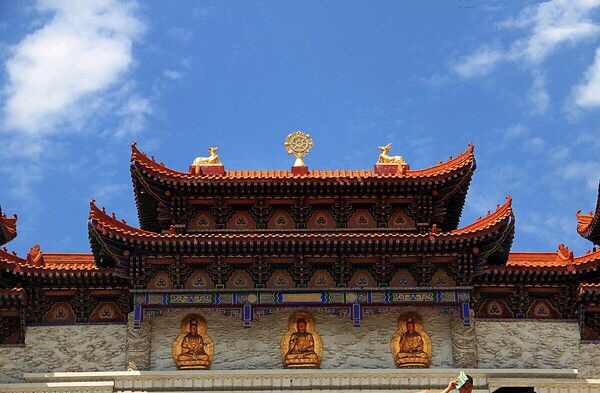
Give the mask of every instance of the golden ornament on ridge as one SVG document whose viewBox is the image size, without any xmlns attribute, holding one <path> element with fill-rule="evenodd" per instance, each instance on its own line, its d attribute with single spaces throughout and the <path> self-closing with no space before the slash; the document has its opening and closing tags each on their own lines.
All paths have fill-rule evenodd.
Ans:
<svg viewBox="0 0 600 393">
<path fill-rule="evenodd" d="M 381 151 L 376 164 L 390 164 L 403 165 L 407 163 L 402 156 L 393 156 L 389 155 L 392 145 L 391 143 L 384 146 L 378 146 Z"/>
<path fill-rule="evenodd" d="M 296 157 L 293 167 L 306 167 L 302 157 L 307 156 L 313 146 L 313 141 L 309 134 L 306 134 L 300 131 L 297 131 L 288 135 L 285 141 L 284 146 L 289 154 Z"/>
<path fill-rule="evenodd" d="M 193 161 L 192 166 L 201 166 L 218 165 L 222 165 L 222 163 L 219 157 L 216 153 L 218 151 L 218 147 L 210 147 L 208 148 L 209 156 L 205 157 L 198 157 Z"/>
</svg>

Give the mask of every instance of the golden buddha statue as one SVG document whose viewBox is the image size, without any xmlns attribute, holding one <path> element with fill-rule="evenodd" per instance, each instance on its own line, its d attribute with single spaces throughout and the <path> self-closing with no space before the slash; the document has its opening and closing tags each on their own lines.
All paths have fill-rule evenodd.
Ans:
<svg viewBox="0 0 600 393">
<path fill-rule="evenodd" d="M 178 369 L 209 369 L 211 364 L 213 351 L 213 344 L 211 339 L 206 334 L 206 328 L 207 324 L 204 318 L 196 314 L 192 314 L 183 319 L 181 325 L 181 332 L 174 341 L 172 351 L 173 358 Z"/>
<path fill-rule="evenodd" d="M 421 318 L 415 313 L 410 313 L 400 316 L 398 323 L 398 330 L 392 339 L 390 344 L 396 365 L 400 368 L 415 367 L 429 367 L 431 360 L 431 341 L 428 335 L 423 330 L 423 323 Z"/>
<path fill-rule="evenodd" d="M 292 315 L 289 321 L 288 329 L 282 338 L 281 345 L 282 359 L 284 367 L 289 368 L 319 368 L 322 356 L 322 343 L 320 335 L 314 329 L 314 319 L 310 314 L 303 312 L 299 312 Z"/>
</svg>

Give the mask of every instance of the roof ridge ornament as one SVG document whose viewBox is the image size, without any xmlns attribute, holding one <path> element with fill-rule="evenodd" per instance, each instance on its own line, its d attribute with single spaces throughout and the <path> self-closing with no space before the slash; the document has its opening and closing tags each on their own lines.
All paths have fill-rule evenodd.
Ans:
<svg viewBox="0 0 600 393">
<path fill-rule="evenodd" d="M 190 173 L 198 175 L 215 175 L 224 173 L 224 167 L 219 156 L 215 153 L 220 149 L 217 147 L 208 147 L 209 156 L 202 156 L 195 158 L 190 168 Z"/>
<path fill-rule="evenodd" d="M 377 174 L 405 174 L 409 167 L 405 160 L 402 156 L 396 155 L 388 155 L 392 147 L 392 143 L 387 143 L 389 144 L 382 146 L 378 146 L 381 151 L 375 164 L 374 169 Z"/>
<path fill-rule="evenodd" d="M 284 143 L 287 153 L 296 157 L 292 170 L 292 174 L 308 174 L 308 168 L 304 162 L 303 157 L 309 154 L 310 150 L 314 145 L 313 141 L 310 135 L 302 132 L 303 131 L 297 131 L 288 135 Z"/>
</svg>

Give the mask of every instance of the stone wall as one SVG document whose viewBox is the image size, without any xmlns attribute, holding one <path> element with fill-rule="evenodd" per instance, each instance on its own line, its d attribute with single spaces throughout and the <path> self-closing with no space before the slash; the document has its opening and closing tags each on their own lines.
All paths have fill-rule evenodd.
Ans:
<svg viewBox="0 0 600 393">
<path fill-rule="evenodd" d="M 507 320 L 503 321 L 476 320 L 476 333 L 478 344 L 478 362 L 480 368 L 576 368 L 585 377 L 600 378 L 600 343 L 581 343 L 578 323 L 573 321 Z"/>
<path fill-rule="evenodd" d="M 478 368 L 577 368 L 584 377 L 600 379 L 600 344 L 580 342 L 578 323 L 571 321 L 503 321 L 475 320 L 475 330 L 477 340 L 476 353 Z M 407 308 L 401 310 L 384 310 L 379 314 L 366 311 L 360 327 L 354 327 L 347 315 L 339 316 L 325 310 L 313 312 L 324 346 L 323 369 L 395 369 L 389 344 L 397 325 L 396 320 L 401 312 L 415 311 L 421 314 L 432 341 L 433 351 L 432 368 L 447 368 L 461 366 L 453 363 L 453 351 L 452 338 L 462 337 L 451 330 L 457 321 L 444 308 Z M 25 347 L 0 347 L 0 383 L 21 380 L 23 372 L 88 371 L 117 371 L 126 369 L 126 349 L 127 325 L 78 325 L 74 326 L 41 326 L 27 327 Z M 255 318 L 251 328 L 243 329 L 239 314 L 227 315 L 223 312 L 214 310 L 200 312 L 208 321 L 208 334 L 215 343 L 213 370 L 266 369 L 281 369 L 280 340 L 287 327 L 287 319 L 296 309 L 282 308 Z M 151 325 L 148 335 L 150 340 L 150 354 L 149 369 L 158 371 L 175 369 L 171 354 L 172 342 L 179 332 L 179 323 L 184 316 L 197 310 L 179 309 L 148 318 L 145 322 Z"/>
<path fill-rule="evenodd" d="M 365 315 L 359 327 L 354 327 L 348 316 L 337 316 L 325 311 L 312 312 L 316 321 L 316 328 L 322 338 L 324 351 L 321 367 L 325 369 L 376 368 L 395 368 L 390 348 L 390 341 L 397 329 L 397 319 L 400 313 L 397 309 L 377 315 Z M 238 316 L 227 316 L 217 311 L 202 312 L 208 323 L 207 333 L 214 343 L 213 369 L 281 369 L 280 340 L 287 328 L 288 319 L 295 309 L 277 309 L 270 315 L 265 315 L 254 320 L 251 328 L 244 329 Z M 152 335 L 150 370 L 175 370 L 171 352 L 171 344 L 180 331 L 180 321 L 193 310 L 175 310 L 150 319 Z M 452 347 L 450 329 L 450 315 L 439 309 L 429 308 L 407 308 L 401 312 L 416 311 L 424 318 L 426 330 L 431 337 L 433 354 L 432 367 L 452 367 Z"/>
<path fill-rule="evenodd" d="M 35 326 L 27 328 L 24 347 L 0 347 L 0 382 L 11 382 L 21 380 L 23 373 L 28 372 L 86 371 L 125 370 L 125 347 L 126 325 L 75 325 L 73 326 Z"/>
</svg>

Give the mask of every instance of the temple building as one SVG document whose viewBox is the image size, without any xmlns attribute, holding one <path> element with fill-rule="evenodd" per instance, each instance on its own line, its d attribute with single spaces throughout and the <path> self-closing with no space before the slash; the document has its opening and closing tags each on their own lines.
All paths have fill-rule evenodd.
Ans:
<svg viewBox="0 0 600 393">
<path fill-rule="evenodd" d="M 130 168 L 139 225 L 128 223 L 91 201 L 87 224 L 91 254 L 53 253 L 33 244 L 27 255 L 20 256 L 6 248 L 0 249 L 0 392 L 42 392 L 317 391 L 412 391 L 442 388 L 463 369 L 474 377 L 475 391 L 600 392 L 600 249 L 600 192 L 595 212 L 577 214 L 579 234 L 594 244 L 589 252 L 576 257 L 563 243 L 551 252 L 511 252 L 516 220 L 509 196 L 470 225 L 458 226 L 476 164 L 473 145 L 449 160 L 424 169 L 412 169 L 402 157 L 390 155 L 391 144 L 382 146 L 371 170 L 311 170 L 303 160 L 314 143 L 308 134 L 297 132 L 289 135 L 284 146 L 296 159 L 290 170 L 226 170 L 216 147 L 209 148 L 209 156 L 196 158 L 186 170 L 173 170 L 132 146 Z M 17 217 L 10 218 L 0 212 L 0 246 L 17 236 Z"/>
</svg>

